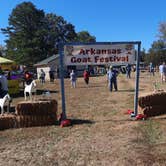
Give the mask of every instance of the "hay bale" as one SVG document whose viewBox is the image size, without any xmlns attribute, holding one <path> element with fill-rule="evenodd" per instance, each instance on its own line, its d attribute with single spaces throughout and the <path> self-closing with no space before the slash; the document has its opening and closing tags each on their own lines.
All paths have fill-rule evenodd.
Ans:
<svg viewBox="0 0 166 166">
<path fill-rule="evenodd" d="M 26 101 L 18 103 L 16 107 L 16 115 L 10 114 L 4 114 L 4 116 L 0 116 L 0 130 L 2 130 L 12 128 L 18 128 L 27 127 L 40 126 L 53 125 L 56 123 L 57 119 L 57 101 L 55 100 L 41 100 L 37 101 L 33 101 L 33 102 L 28 101 L 28 102 Z"/>
<path fill-rule="evenodd" d="M 17 104 L 16 109 L 16 114 L 20 116 L 28 115 L 37 116 L 43 116 L 52 115 L 57 116 L 57 101 L 55 100 L 38 100 L 40 101 L 25 102 L 21 102 Z"/>
<path fill-rule="evenodd" d="M 43 101 L 48 102 L 49 102 L 49 106 L 50 105 L 52 109 L 48 110 L 53 113 L 57 113 L 57 108 L 58 104 L 56 100 L 54 99 L 38 99 L 38 101 L 45 102 Z"/>
<path fill-rule="evenodd" d="M 51 125 L 55 125 L 56 119 L 50 116 L 35 116 L 25 115 L 23 116 L 17 116 L 17 121 L 19 128 L 28 127 L 42 126 Z"/>
<path fill-rule="evenodd" d="M 139 97 L 138 102 L 139 106 L 142 108 L 151 107 L 149 106 L 159 105 L 163 107 L 165 106 L 166 108 L 165 100 L 166 102 L 166 92 L 160 92 L 156 93 L 148 94 L 149 95 Z"/>
<path fill-rule="evenodd" d="M 12 128 L 17 128 L 18 126 L 17 120 L 16 119 L 16 115 L 12 114 L 5 114 L 2 116 L 0 116 L 0 130 L 2 130 Z"/>
<path fill-rule="evenodd" d="M 153 105 L 155 106 L 146 107 L 143 109 L 143 113 L 148 117 L 156 116 L 166 114 L 166 106 L 162 107 L 164 106 L 157 105 Z"/>
</svg>

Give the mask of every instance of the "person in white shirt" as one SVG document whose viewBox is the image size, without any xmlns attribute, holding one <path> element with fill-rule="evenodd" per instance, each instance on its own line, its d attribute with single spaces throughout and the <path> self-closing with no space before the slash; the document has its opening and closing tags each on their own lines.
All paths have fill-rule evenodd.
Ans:
<svg viewBox="0 0 166 166">
<path fill-rule="evenodd" d="M 76 75 L 73 69 L 70 74 L 71 86 L 74 88 L 76 88 Z"/>
<path fill-rule="evenodd" d="M 0 70 L 0 98 L 3 98 L 8 92 L 8 83 L 7 79 L 2 70 Z"/>
<path fill-rule="evenodd" d="M 113 68 L 113 66 L 110 66 L 110 68 L 108 72 L 109 84 L 109 89 L 111 93 L 113 89 L 113 85 L 116 92 L 117 91 L 118 91 L 117 83 L 117 79 L 118 71 Z"/>
<path fill-rule="evenodd" d="M 166 66 L 164 61 L 159 67 L 159 70 L 161 78 L 161 82 L 166 82 Z"/>
</svg>

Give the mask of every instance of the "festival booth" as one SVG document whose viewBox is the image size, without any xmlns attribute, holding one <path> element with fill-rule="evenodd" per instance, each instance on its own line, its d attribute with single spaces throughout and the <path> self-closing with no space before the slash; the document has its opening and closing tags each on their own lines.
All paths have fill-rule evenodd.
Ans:
<svg viewBox="0 0 166 166">
<path fill-rule="evenodd" d="M 0 66 L 3 71 L 4 71 L 6 76 L 8 77 L 8 73 L 12 71 L 16 68 L 16 63 L 13 61 L 3 57 L 0 57 Z M 11 78 L 8 79 L 8 82 L 9 94 L 15 94 L 19 93 L 19 80 L 15 75 L 14 77 L 11 73 Z"/>
<path fill-rule="evenodd" d="M 3 57 L 0 57 L 0 65 L 2 70 L 13 70 L 11 69 L 15 66 L 15 62 L 11 60 L 7 59 Z"/>
</svg>

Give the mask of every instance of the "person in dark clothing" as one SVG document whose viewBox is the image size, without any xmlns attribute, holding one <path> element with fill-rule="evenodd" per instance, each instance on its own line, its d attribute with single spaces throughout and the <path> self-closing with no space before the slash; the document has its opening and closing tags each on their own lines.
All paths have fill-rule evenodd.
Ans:
<svg viewBox="0 0 166 166">
<path fill-rule="evenodd" d="M 108 72 L 109 84 L 109 88 L 111 92 L 113 89 L 113 85 L 116 92 L 117 90 L 118 92 L 117 81 L 117 77 L 118 73 L 117 70 L 113 69 L 113 68 L 111 65 L 110 68 Z"/>
<path fill-rule="evenodd" d="M 126 76 L 127 78 L 131 78 L 131 66 L 132 65 L 128 64 L 126 66 Z"/>
<path fill-rule="evenodd" d="M 8 92 L 8 82 L 6 76 L 5 76 L 3 71 L 0 69 L 0 98 L 3 98 Z"/>
<path fill-rule="evenodd" d="M 49 71 L 50 82 L 54 82 L 54 71 L 52 70 Z"/>
<path fill-rule="evenodd" d="M 41 69 L 39 74 L 40 76 L 39 75 L 40 83 L 44 84 L 45 82 L 45 77 L 46 75 L 43 69 Z"/>
<path fill-rule="evenodd" d="M 154 76 L 155 75 L 154 70 L 154 66 L 152 62 L 150 62 L 149 66 L 149 70 L 150 74 Z"/>
<path fill-rule="evenodd" d="M 7 78 L 7 80 L 11 80 L 11 73 L 12 72 L 8 71 Z"/>
</svg>

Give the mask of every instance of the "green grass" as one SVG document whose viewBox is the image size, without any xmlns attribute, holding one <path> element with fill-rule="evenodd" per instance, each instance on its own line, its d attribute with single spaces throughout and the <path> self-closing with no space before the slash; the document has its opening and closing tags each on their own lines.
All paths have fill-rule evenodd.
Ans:
<svg viewBox="0 0 166 166">
<path fill-rule="evenodd" d="M 137 125 L 138 137 L 138 142 L 140 139 L 142 144 L 146 144 L 150 146 L 152 146 L 159 143 L 161 140 L 162 136 L 162 132 L 160 130 L 160 124 L 157 122 L 150 119 L 151 120 L 144 121 L 144 123 L 139 123 L 138 127 Z M 141 140 L 140 138 L 141 135 Z"/>
</svg>

